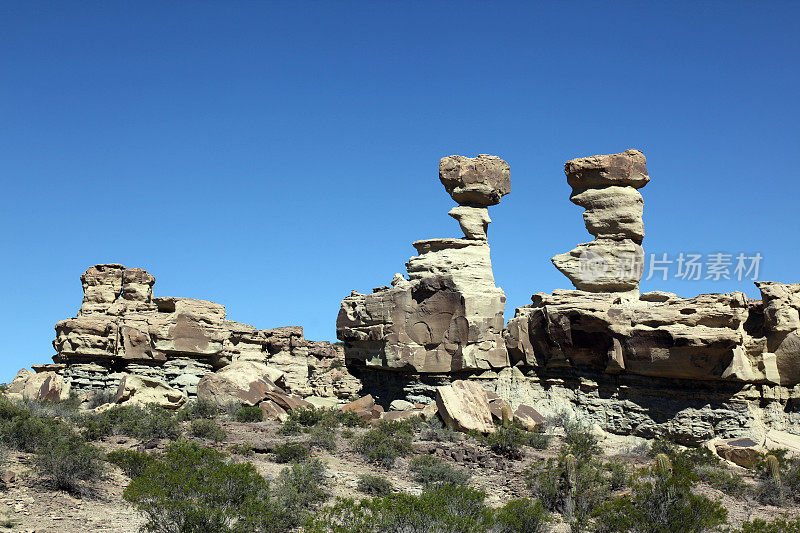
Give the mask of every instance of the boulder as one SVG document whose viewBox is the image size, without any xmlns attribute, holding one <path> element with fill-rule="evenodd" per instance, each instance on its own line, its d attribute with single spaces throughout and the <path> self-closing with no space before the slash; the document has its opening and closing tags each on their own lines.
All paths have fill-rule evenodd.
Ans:
<svg viewBox="0 0 800 533">
<path fill-rule="evenodd" d="M 401 399 L 396 399 L 390 403 L 390 411 L 408 411 L 414 409 L 414 404 L 405 400 Z"/>
<path fill-rule="evenodd" d="M 714 449 L 719 456 L 725 459 L 745 468 L 752 468 L 763 456 L 765 449 L 752 439 L 746 438 L 738 438 L 736 439 L 728 439 L 716 440 L 713 445 Z"/>
<path fill-rule="evenodd" d="M 278 374 L 264 364 L 250 361 L 233 363 L 214 373 L 208 374 L 202 378 L 197 386 L 197 395 L 200 400 L 213 402 L 222 405 L 234 402 L 249 406 L 255 406 L 268 397 L 269 393 L 279 391 L 277 385 L 270 379 Z"/>
<path fill-rule="evenodd" d="M 534 431 L 543 427 L 546 421 L 544 417 L 533 408 L 521 403 L 513 413 L 513 421 L 518 424 L 527 431 Z"/>
<path fill-rule="evenodd" d="M 304 400 L 298 396 L 292 395 L 279 390 L 275 390 L 267 393 L 267 398 L 286 411 L 291 411 L 300 408 L 310 408 L 314 406 L 311 403 Z"/>
<path fill-rule="evenodd" d="M 403 410 L 401 411 L 393 411 L 385 412 L 381 415 L 380 419 L 389 422 L 402 420 L 412 418 L 421 418 L 420 411 L 416 410 Z"/>
<path fill-rule="evenodd" d="M 25 380 L 22 392 L 22 398 L 26 400 L 41 401 L 59 401 L 68 399 L 70 394 L 70 389 L 69 385 L 65 384 L 63 377 L 55 372 L 42 372 L 28 376 Z"/>
<path fill-rule="evenodd" d="M 375 406 L 374 398 L 370 395 L 366 395 L 351 402 L 339 408 L 343 411 L 350 411 L 354 412 L 369 411 Z"/>
<path fill-rule="evenodd" d="M 646 158 L 640 150 L 630 149 L 622 153 L 606 155 L 598 155 L 574 159 L 565 163 L 565 172 L 568 183 L 574 190 L 612 186 L 626 186 L 638 189 L 644 187 L 650 180 L 646 167 Z"/>
<path fill-rule="evenodd" d="M 284 409 L 274 401 L 268 399 L 261 402 L 259 406 L 264 414 L 264 420 L 277 420 L 282 422 L 288 419 L 289 416 L 285 409 Z"/>
<path fill-rule="evenodd" d="M 440 180 L 451 197 L 461 205 L 484 207 L 498 204 L 503 196 L 510 192 L 510 167 L 505 161 L 496 156 L 481 154 L 474 158 L 457 155 L 441 158 L 439 168 L 439 174 Z"/>
<path fill-rule="evenodd" d="M 303 399 L 307 402 L 312 406 L 317 409 L 329 409 L 341 407 L 340 406 L 341 403 L 339 399 L 335 397 L 330 397 L 310 396 Z"/>
<path fill-rule="evenodd" d="M 475 382 L 461 380 L 454 381 L 451 385 L 436 387 L 436 403 L 439 414 L 447 426 L 451 429 L 462 432 L 477 431 L 484 434 L 495 432 L 486 391 Z"/>
<path fill-rule="evenodd" d="M 121 381 L 116 396 L 116 403 L 122 403 L 142 405 L 155 404 L 167 409 L 178 409 L 189 400 L 183 393 L 170 387 L 164 381 L 139 375 L 127 374 Z"/>
<path fill-rule="evenodd" d="M 23 400 L 23 394 L 27 381 L 36 374 L 32 371 L 25 368 L 19 370 L 19 371 L 11 382 L 7 385 L 6 392 L 6 396 L 11 399 L 18 400 Z"/>
</svg>

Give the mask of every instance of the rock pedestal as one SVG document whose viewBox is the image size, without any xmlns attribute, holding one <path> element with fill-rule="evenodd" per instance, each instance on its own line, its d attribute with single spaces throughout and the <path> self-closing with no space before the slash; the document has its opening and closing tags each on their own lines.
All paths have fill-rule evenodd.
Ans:
<svg viewBox="0 0 800 533">
<path fill-rule="evenodd" d="M 601 155 L 571 160 L 565 164 L 565 173 L 572 192 L 570 199 L 575 204 L 585 208 L 584 219 L 587 230 L 596 237 L 593 242 L 581 244 L 569 252 L 552 257 L 552 263 L 580 290 L 592 292 L 624 292 L 637 290 L 641 278 L 644 253 L 641 244 L 644 237 L 643 214 L 643 199 L 638 190 L 646 185 L 650 179 L 647 173 L 645 156 L 639 150 L 628 150 L 621 154 Z"/>
<path fill-rule="evenodd" d="M 501 198 L 510 191 L 510 171 L 506 162 L 495 156 L 481 155 L 475 158 L 449 156 L 440 161 L 440 179 L 451 197 L 459 203 L 449 214 L 458 221 L 464 233 L 464 238 L 442 238 L 417 241 L 413 244 L 419 254 L 407 262 L 408 279 L 396 274 L 391 287 L 381 287 L 368 294 L 353 293 L 343 300 L 337 321 L 337 337 L 345 343 L 347 361 L 371 367 L 411 372 L 436 373 L 504 367 L 509 363 L 502 336 L 504 322 L 505 294 L 494 282 L 486 230 L 490 221 L 487 206 L 498 204 Z"/>
</svg>

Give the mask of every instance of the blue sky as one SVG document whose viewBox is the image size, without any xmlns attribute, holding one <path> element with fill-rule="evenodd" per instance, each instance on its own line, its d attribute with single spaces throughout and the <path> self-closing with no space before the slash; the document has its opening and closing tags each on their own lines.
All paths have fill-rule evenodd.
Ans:
<svg viewBox="0 0 800 533">
<path fill-rule="evenodd" d="M 437 179 L 438 160 L 448 154 L 496 153 L 511 164 L 512 193 L 491 210 L 490 236 L 496 280 L 508 295 L 507 318 L 534 293 L 572 287 L 548 259 L 590 239 L 577 206 L 571 204 L 562 164 L 574 157 L 639 148 L 646 153 L 652 181 L 644 190 L 647 253 L 762 253 L 760 279 L 797 282 L 800 113 L 800 43 L 796 28 L 800 2 L 588 2 L 584 3 L 422 2 L 3 2 L 0 6 L 0 221 L 1 227 L 0 381 L 10 379 L 19 367 L 50 360 L 54 322 L 75 315 L 82 298 L 79 276 L 90 265 L 109 261 L 145 268 L 156 276 L 156 295 L 208 299 L 227 305 L 228 317 L 263 328 L 302 324 L 309 339 L 333 340 L 339 301 L 351 291 L 386 285 L 413 253 L 412 240 L 461 234 L 447 212 L 454 204 Z M 641 290 L 669 290 L 684 296 L 738 290 L 759 296 L 751 281 L 670 280 L 644 280 Z"/>
</svg>

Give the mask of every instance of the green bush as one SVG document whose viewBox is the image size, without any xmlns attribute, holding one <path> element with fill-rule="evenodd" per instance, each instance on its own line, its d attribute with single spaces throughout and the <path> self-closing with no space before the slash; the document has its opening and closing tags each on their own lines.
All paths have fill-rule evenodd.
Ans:
<svg viewBox="0 0 800 533">
<path fill-rule="evenodd" d="M 800 533 L 800 516 L 790 519 L 778 518 L 770 522 L 761 519 L 757 519 L 743 523 L 741 528 L 735 530 L 735 533 Z"/>
<path fill-rule="evenodd" d="M 121 405 L 96 414 L 86 414 L 79 423 L 84 429 L 84 436 L 90 440 L 98 440 L 104 437 L 116 434 L 120 434 L 144 440 L 160 438 L 165 439 L 175 439 L 180 435 L 178 415 L 156 405 L 150 405 L 143 407 L 132 405 Z"/>
<path fill-rule="evenodd" d="M 728 495 L 734 497 L 742 497 L 745 493 L 747 489 L 747 485 L 739 474 L 730 471 L 723 466 L 699 465 L 694 470 L 698 480 L 703 482 L 712 487 L 719 490 Z"/>
<path fill-rule="evenodd" d="M 361 500 L 340 500 L 334 505 L 323 509 L 307 523 L 306 530 L 313 533 L 389 532 L 442 533 L 477 533 L 488 532 L 494 523 L 493 513 L 484 503 L 485 493 L 471 488 L 442 484 L 436 484 L 427 487 L 419 497 L 398 492 L 387 496 Z"/>
<path fill-rule="evenodd" d="M 490 447 L 490 449 L 494 452 L 512 459 L 523 459 L 522 445 L 533 446 L 538 449 L 544 449 L 548 447 L 550 437 L 541 433 L 535 432 L 529 432 L 523 429 L 518 424 L 514 423 L 506 427 L 502 426 L 497 426 L 494 432 L 480 438 Z"/>
<path fill-rule="evenodd" d="M 102 405 L 109 404 L 114 404 L 116 401 L 116 391 L 105 390 L 103 391 L 95 391 L 91 396 L 88 401 L 86 405 L 87 409 L 94 409 Z"/>
<path fill-rule="evenodd" d="M 74 431 L 65 423 L 57 419 L 36 417 L 23 415 L 3 423 L 0 432 L 3 441 L 10 447 L 26 452 L 31 453 L 36 451 L 43 446 L 47 446 L 58 441 L 74 437 Z"/>
<path fill-rule="evenodd" d="M 209 419 L 200 419 L 192 421 L 189 428 L 190 434 L 194 437 L 219 442 L 224 441 L 227 437 L 226 431 L 218 424 L 214 421 Z"/>
<path fill-rule="evenodd" d="M 236 412 L 235 418 L 238 422 L 247 423 L 261 422 L 264 418 L 264 411 L 258 406 L 241 406 Z"/>
<path fill-rule="evenodd" d="M 552 521 L 550 515 L 539 501 L 534 501 L 526 498 L 513 500 L 495 511 L 495 531 L 499 533 L 542 533 Z"/>
<path fill-rule="evenodd" d="M 391 422 L 381 421 L 377 427 L 366 432 L 353 440 L 353 450 L 369 461 L 390 469 L 398 457 L 408 455 L 412 450 L 412 441 L 415 427 L 404 420 Z"/>
<path fill-rule="evenodd" d="M 212 419 L 218 417 L 221 410 L 219 405 L 214 402 L 206 400 L 196 399 L 188 403 L 177 412 L 177 418 L 181 421 L 185 421 L 201 419 Z"/>
<path fill-rule="evenodd" d="M 319 426 L 315 426 L 309 430 L 309 434 L 307 442 L 312 447 L 326 450 L 333 453 L 336 449 L 336 434 L 334 429 Z"/>
<path fill-rule="evenodd" d="M 75 492 L 82 492 L 86 490 L 85 484 L 94 482 L 100 479 L 104 471 L 101 451 L 74 435 L 67 438 L 60 439 L 43 445 L 37 450 L 34 460 L 36 469 L 46 482 L 55 488 Z"/>
<path fill-rule="evenodd" d="M 386 478 L 382 476 L 366 474 L 361 474 L 359 478 L 357 486 L 358 491 L 371 496 L 384 496 L 392 493 L 394 489 L 392 483 Z"/>
<path fill-rule="evenodd" d="M 253 447 L 249 444 L 243 444 L 237 443 L 229 446 L 228 449 L 231 453 L 244 456 L 251 456 L 255 454 Z"/>
<path fill-rule="evenodd" d="M 415 482 L 427 485 L 434 483 L 445 483 L 455 485 L 466 485 L 471 477 L 471 474 L 467 470 L 456 468 L 444 462 L 432 455 L 421 455 L 413 458 L 410 462 L 409 469 L 414 474 L 413 478 Z"/>
<path fill-rule="evenodd" d="M 301 518 L 291 516 L 273 496 L 268 483 L 250 463 L 233 464 L 226 461 L 222 453 L 206 448 L 195 442 L 179 442 L 168 445 L 163 457 L 158 458 L 139 476 L 133 479 L 123 494 L 125 500 L 133 504 L 145 517 L 145 530 L 154 532 L 219 533 L 267 533 L 288 531 Z"/>
<path fill-rule="evenodd" d="M 298 421 L 290 418 L 285 421 L 278 430 L 276 434 L 289 436 L 290 435 L 299 435 L 302 433 L 303 427 Z"/>
<path fill-rule="evenodd" d="M 111 452 L 106 455 L 106 460 L 111 463 L 117 466 L 130 478 L 134 478 L 142 474 L 155 460 L 153 456 L 147 453 L 124 449 Z"/>
<path fill-rule="evenodd" d="M 25 408 L 10 400 L 4 397 L 0 397 L 0 420 L 9 421 L 15 418 L 30 416 L 30 412 Z"/>
<path fill-rule="evenodd" d="M 291 424 L 290 425 L 298 424 L 303 427 L 309 427 L 321 425 L 332 428 L 340 426 L 351 427 L 366 427 L 368 424 L 354 412 L 350 411 L 344 411 L 334 408 L 325 408 L 319 409 L 312 407 L 295 409 L 289 412 L 289 418 L 283 425 Z"/>
<path fill-rule="evenodd" d="M 673 532 L 698 533 L 719 527 L 727 522 L 727 510 L 718 503 L 705 496 L 693 494 L 691 490 L 694 483 L 693 478 L 687 475 L 687 470 L 677 470 L 673 464 L 670 469 L 662 471 L 655 467 L 642 473 L 640 478 L 632 483 L 631 494 L 601 504 L 593 512 L 599 532 L 606 533 L 626 532 L 639 533 L 669 533 Z"/>
<path fill-rule="evenodd" d="M 318 459 L 311 459 L 306 461 L 296 462 L 282 470 L 276 482 L 276 498 L 280 503 L 282 509 L 291 516 L 299 516 L 305 511 L 328 499 L 328 481 L 326 475 L 326 465 Z"/>
<path fill-rule="evenodd" d="M 564 427 L 565 431 L 564 442 L 562 453 L 574 455 L 578 461 L 586 461 L 601 453 L 598 438 L 592 434 L 589 427 L 579 422 L 569 422 Z"/>
<path fill-rule="evenodd" d="M 529 469 L 525 474 L 527 484 L 548 511 L 561 513 L 571 524 L 573 531 L 581 531 L 586 528 L 590 521 L 593 510 L 608 498 L 610 487 L 603 465 L 594 460 L 575 460 L 574 478 L 570 481 L 570 471 L 567 465 L 569 456 L 563 456 L 558 459 L 549 459 L 542 469 Z"/>
<path fill-rule="evenodd" d="M 420 440 L 436 442 L 460 442 L 463 438 L 462 434 L 449 428 L 437 417 L 433 417 L 424 425 L 423 425 L 419 435 Z"/>
<path fill-rule="evenodd" d="M 350 439 L 354 437 L 355 433 L 352 429 L 346 428 L 341 431 L 341 435 L 343 438 Z"/>
<path fill-rule="evenodd" d="M 616 491 L 627 487 L 628 483 L 628 473 L 624 464 L 620 461 L 616 459 L 613 459 L 603 465 L 608 474 L 609 486 L 611 490 Z"/>
<path fill-rule="evenodd" d="M 301 442 L 288 442 L 276 446 L 273 450 L 273 454 L 275 462 L 282 463 L 286 463 L 300 461 L 307 459 L 310 455 L 310 450 L 308 446 Z"/>
</svg>

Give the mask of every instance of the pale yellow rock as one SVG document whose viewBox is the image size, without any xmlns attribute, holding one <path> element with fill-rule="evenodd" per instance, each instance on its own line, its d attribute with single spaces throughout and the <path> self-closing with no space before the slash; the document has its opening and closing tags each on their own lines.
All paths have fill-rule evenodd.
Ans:
<svg viewBox="0 0 800 533">
<path fill-rule="evenodd" d="M 128 374 L 121 380 L 116 397 L 116 402 L 138 405 L 155 404 L 167 409 L 178 409 L 188 401 L 186 395 L 170 387 L 164 381 L 134 374 Z"/>
<path fill-rule="evenodd" d="M 264 364 L 250 361 L 240 361 L 229 365 L 218 371 L 204 376 L 198 384 L 197 391 L 198 399 L 224 405 L 234 402 L 250 406 L 258 405 L 269 393 L 280 389 L 270 378 L 278 375 L 275 370 L 268 367 Z"/>
<path fill-rule="evenodd" d="M 447 426 L 453 430 L 465 432 L 474 430 L 484 434 L 495 432 L 486 391 L 477 383 L 463 380 L 453 382 L 452 385 L 437 387 L 436 402 L 439 414 Z"/>
</svg>

